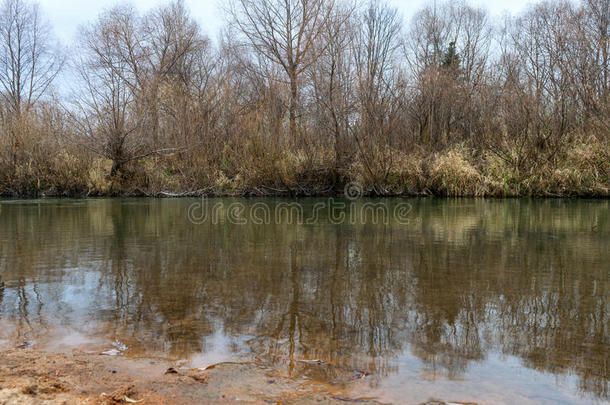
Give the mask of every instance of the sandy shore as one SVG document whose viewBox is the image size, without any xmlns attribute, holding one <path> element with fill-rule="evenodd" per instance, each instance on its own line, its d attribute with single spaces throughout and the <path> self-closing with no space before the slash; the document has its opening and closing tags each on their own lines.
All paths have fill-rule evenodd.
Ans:
<svg viewBox="0 0 610 405">
<path fill-rule="evenodd" d="M 352 398 L 345 396 L 345 389 L 308 381 L 300 381 L 280 375 L 274 370 L 250 363 L 221 363 L 203 370 L 175 368 L 169 361 L 155 359 L 129 358 L 121 356 L 107 356 L 76 351 L 68 353 L 49 353 L 26 348 L 6 350 L 0 353 L 0 405 L 43 404 L 114 404 L 131 403 L 154 404 L 231 404 L 235 403 L 262 404 L 344 404 L 349 403 L 374 404 L 379 403 L 365 398 Z"/>
</svg>

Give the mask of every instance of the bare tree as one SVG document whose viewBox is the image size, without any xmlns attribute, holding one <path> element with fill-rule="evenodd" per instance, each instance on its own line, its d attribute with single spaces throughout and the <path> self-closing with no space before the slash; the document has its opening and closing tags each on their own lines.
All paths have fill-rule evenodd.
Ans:
<svg viewBox="0 0 610 405">
<path fill-rule="evenodd" d="M 126 163 L 152 153 L 138 133 L 141 123 L 136 110 L 133 85 L 128 78 L 135 77 L 132 65 L 126 62 L 117 49 L 121 44 L 116 38 L 118 34 L 128 37 L 134 34 L 126 30 L 125 20 L 129 18 L 129 9 L 114 8 L 108 11 L 94 24 L 83 29 L 80 36 L 82 38 L 78 48 L 77 70 L 83 86 L 78 89 L 78 95 L 70 112 L 77 143 L 89 150 L 112 161 L 111 175 L 117 174 Z M 117 14 L 126 18 L 116 19 Z"/>
<path fill-rule="evenodd" d="M 587 127 L 594 128 L 593 132 L 610 133 L 610 0 L 586 0 L 581 8 L 567 8 L 569 14 L 565 19 L 566 23 L 562 25 L 564 40 L 558 50 L 558 59 L 562 74 L 570 84 L 574 96 L 583 106 L 584 120 Z"/>
<path fill-rule="evenodd" d="M 173 87 L 185 96 L 197 69 L 198 53 L 207 51 L 209 41 L 201 34 L 199 26 L 191 17 L 182 0 L 176 0 L 154 10 L 143 18 L 138 28 L 140 41 L 145 50 L 141 63 L 139 86 L 138 91 L 143 110 L 147 115 L 147 122 L 148 132 L 152 133 L 154 146 L 158 148 L 160 144 L 159 135 L 165 135 L 163 140 L 172 144 L 183 141 L 175 138 L 175 134 L 160 134 L 160 110 L 162 102 L 160 98 L 160 90 L 165 86 Z M 186 97 L 179 101 L 184 115 Z M 180 125 L 172 126 L 171 131 L 178 129 Z M 178 130 L 185 134 L 186 128 L 182 127 Z"/>
<path fill-rule="evenodd" d="M 376 104 L 384 103 L 386 97 L 391 97 L 392 89 L 398 68 L 397 60 L 402 26 L 397 10 L 386 5 L 378 0 L 371 0 L 360 18 L 361 29 L 357 30 L 354 39 L 356 45 L 355 60 L 354 60 L 357 71 L 359 94 L 365 115 L 363 119 L 370 119 Z"/>
<path fill-rule="evenodd" d="M 245 36 L 247 42 L 255 52 L 260 54 L 282 67 L 287 76 L 290 89 L 289 116 L 290 128 L 290 133 L 293 138 L 297 135 L 297 111 L 299 95 L 299 80 L 302 75 L 317 59 L 326 47 L 316 44 L 323 36 L 325 28 L 331 16 L 334 4 L 333 0 L 233 0 L 230 4 L 228 11 L 232 25 Z"/>
<path fill-rule="evenodd" d="M 93 151 L 113 161 L 113 174 L 119 171 L 125 163 L 148 156 L 185 149 L 195 128 L 191 105 L 193 97 L 201 95 L 202 80 L 210 80 L 201 76 L 205 67 L 202 63 L 208 50 L 208 42 L 200 33 L 198 25 L 191 19 L 182 1 L 176 1 L 160 8 L 141 18 L 133 8 L 128 6 L 117 6 L 104 13 L 96 24 L 83 31 L 78 70 L 85 90 L 76 104 L 80 115 L 75 124 L 79 130 L 81 143 Z"/>
<path fill-rule="evenodd" d="M 54 43 L 49 25 L 42 18 L 37 4 L 29 3 L 25 0 L 3 0 L 0 6 L 0 98 L 8 105 L 10 110 L 19 117 L 24 110 L 29 109 L 45 94 L 62 67 L 65 59 L 61 51 Z"/>
<path fill-rule="evenodd" d="M 336 7 L 330 20 L 326 25 L 324 41 L 325 51 L 314 65 L 309 72 L 313 88 L 313 97 L 311 109 L 316 112 L 316 129 L 324 133 L 331 134 L 335 153 L 335 169 L 341 169 L 345 167 L 348 157 L 348 135 L 355 112 L 354 94 L 355 72 L 353 61 L 355 48 L 352 44 L 356 22 L 354 17 L 356 9 L 350 4 L 342 7 Z"/>
<path fill-rule="evenodd" d="M 463 2 L 445 2 L 428 6 L 415 15 L 405 45 L 405 53 L 412 82 L 412 102 L 409 106 L 410 114 L 414 122 L 415 131 L 420 141 L 426 144 L 441 147 L 447 143 L 453 134 L 464 138 L 472 135 L 479 112 L 477 108 L 476 99 L 486 79 L 492 33 L 486 12 L 480 9 L 472 7 Z"/>
<path fill-rule="evenodd" d="M 379 0 L 370 0 L 359 19 L 360 29 L 355 32 L 354 41 L 355 46 L 354 61 L 356 72 L 357 88 L 356 95 L 360 119 L 360 127 L 352 133 L 367 171 L 372 180 L 380 180 L 385 178 L 392 163 L 392 145 L 396 131 L 397 118 L 402 106 L 403 100 L 400 94 L 400 70 L 398 60 L 402 22 L 396 9 Z"/>
</svg>

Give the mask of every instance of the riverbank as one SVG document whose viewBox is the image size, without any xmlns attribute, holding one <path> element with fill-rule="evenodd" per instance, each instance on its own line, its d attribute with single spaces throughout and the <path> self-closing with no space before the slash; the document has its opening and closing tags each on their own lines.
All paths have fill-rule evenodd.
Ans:
<svg viewBox="0 0 610 405">
<path fill-rule="evenodd" d="M 274 370 L 251 363 L 221 363 L 203 370 L 180 368 L 166 360 L 115 356 L 108 356 L 77 351 L 66 353 L 43 352 L 29 349 L 16 349 L 0 352 L 0 403 L 5 405 L 46 404 L 77 404 L 106 405 L 131 403 L 154 404 L 292 404 L 343 404 L 353 402 L 365 404 L 379 404 L 373 400 L 347 397 L 343 388 L 312 381 L 302 381 L 277 374 Z"/>
<path fill-rule="evenodd" d="M 195 163 L 181 160 L 179 156 L 153 156 L 125 165 L 120 172 L 112 173 L 112 161 L 84 156 L 66 150 L 54 156 L 15 170 L 0 170 L 0 196 L 9 197 L 197 197 L 344 196 L 347 188 L 350 196 L 441 196 L 464 197 L 573 197 L 606 198 L 610 197 L 610 152 L 607 145 L 594 141 L 573 142 L 551 158 L 533 155 L 526 159 L 517 151 L 510 150 L 500 153 L 482 152 L 461 144 L 439 152 L 386 150 L 371 158 L 356 158 L 348 164 L 338 165 L 333 157 L 321 149 L 294 152 L 287 150 L 262 155 L 250 154 L 246 149 L 221 160 Z"/>
</svg>

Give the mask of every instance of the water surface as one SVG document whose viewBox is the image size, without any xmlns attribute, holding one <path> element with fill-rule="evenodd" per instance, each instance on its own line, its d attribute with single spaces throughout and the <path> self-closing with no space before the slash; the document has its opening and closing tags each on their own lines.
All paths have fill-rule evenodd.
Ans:
<svg viewBox="0 0 610 405">
<path fill-rule="evenodd" d="M 0 290 L 0 346 L 11 347 L 24 341 L 52 350 L 109 346 L 116 339 L 129 347 L 125 355 L 166 357 L 197 368 L 223 361 L 257 361 L 296 378 L 344 386 L 355 395 L 414 405 L 431 398 L 501 404 L 608 403 L 610 372 L 610 235 L 609 200 L 361 200 L 354 204 L 380 203 L 391 213 L 398 204 L 409 203 L 408 220 L 338 221 L 323 211 L 311 224 L 284 216 L 263 222 L 226 220 L 190 222 L 188 212 L 196 200 L 104 199 L 78 200 L 0 201 L 0 272 L 4 285 Z M 272 209 L 290 200 L 212 200 L 225 206 L 265 204 Z M 298 200 L 307 216 L 325 199 Z"/>
</svg>

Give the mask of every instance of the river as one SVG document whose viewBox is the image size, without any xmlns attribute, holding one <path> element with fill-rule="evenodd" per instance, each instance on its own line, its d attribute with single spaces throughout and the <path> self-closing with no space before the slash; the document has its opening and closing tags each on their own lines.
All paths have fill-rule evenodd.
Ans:
<svg viewBox="0 0 610 405">
<path fill-rule="evenodd" d="M 176 360 L 193 368 L 229 361 L 254 361 L 274 367 L 295 378 L 350 385 L 354 395 L 414 405 L 432 398 L 483 403 L 512 404 L 607 403 L 610 398 L 610 200 L 357 199 L 353 200 L 313 199 L 109 199 L 0 201 L 0 348 L 26 343 L 48 350 L 111 346 L 112 342 L 122 342 L 127 356 L 153 356 Z"/>
</svg>

